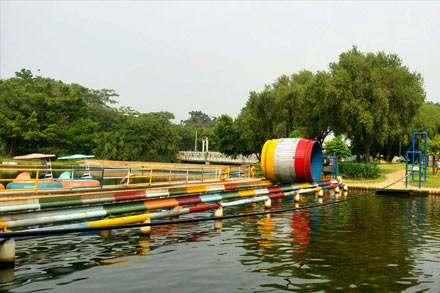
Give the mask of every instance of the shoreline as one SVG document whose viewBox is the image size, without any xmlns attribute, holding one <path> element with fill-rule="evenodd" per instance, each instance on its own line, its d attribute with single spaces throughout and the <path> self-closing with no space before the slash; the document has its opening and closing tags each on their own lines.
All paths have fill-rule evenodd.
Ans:
<svg viewBox="0 0 440 293">
<path fill-rule="evenodd" d="M 381 182 L 371 183 L 346 183 L 349 189 L 362 190 L 377 190 L 382 189 L 392 184 L 387 190 L 392 190 L 396 191 L 400 190 L 405 191 L 427 191 L 429 194 L 440 195 L 440 187 L 424 187 L 422 181 L 422 186 L 420 189 L 416 186 L 407 185 L 408 187 L 405 186 L 405 170 L 400 170 L 386 174 L 386 180 Z"/>
</svg>

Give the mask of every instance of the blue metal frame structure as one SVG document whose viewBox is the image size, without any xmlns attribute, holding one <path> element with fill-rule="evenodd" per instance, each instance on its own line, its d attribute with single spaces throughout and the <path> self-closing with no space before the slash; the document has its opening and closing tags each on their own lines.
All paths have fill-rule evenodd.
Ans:
<svg viewBox="0 0 440 293">
<path fill-rule="evenodd" d="M 406 160 L 406 170 L 405 185 L 407 188 L 408 184 L 408 171 L 411 171 L 412 177 L 413 182 L 414 180 L 414 174 L 415 172 L 419 172 L 419 189 L 421 188 L 421 184 L 422 164 L 422 152 L 420 151 L 407 151 L 406 154 L 407 159 Z M 417 154 L 419 155 L 419 166 L 417 167 L 414 166 L 414 155 Z M 410 169 L 408 169 L 408 160 L 410 153 L 412 156 L 412 168 Z"/>
<path fill-rule="evenodd" d="M 428 132 L 413 132 L 413 136 L 412 151 L 406 151 L 406 169 L 405 186 L 408 187 L 408 171 L 411 171 L 412 181 L 414 181 L 414 173 L 419 171 L 419 188 L 421 188 L 421 179 L 422 171 L 424 174 L 424 182 L 426 182 L 427 170 L 427 163 L 428 159 L 427 155 L 428 139 Z M 416 135 L 420 135 L 424 136 L 425 143 L 425 147 L 423 153 L 423 158 L 422 155 L 422 151 L 416 151 Z M 419 161 L 418 159 L 419 166 L 415 166 L 415 156 L 417 153 L 419 156 Z M 408 161 L 411 154 L 411 169 L 408 169 Z"/>
<path fill-rule="evenodd" d="M 322 155 L 323 159 L 325 157 L 329 158 L 331 163 L 330 162 L 329 166 L 332 166 L 332 175 L 335 179 L 337 177 L 338 173 L 338 164 L 336 158 L 336 154 L 335 152 L 331 155 Z"/>
</svg>

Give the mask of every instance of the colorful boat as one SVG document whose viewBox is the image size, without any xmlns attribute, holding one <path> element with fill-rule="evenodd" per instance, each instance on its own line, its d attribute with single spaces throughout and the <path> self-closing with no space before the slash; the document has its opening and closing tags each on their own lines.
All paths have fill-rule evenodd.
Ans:
<svg viewBox="0 0 440 293">
<path fill-rule="evenodd" d="M 53 178 L 51 162 L 51 158 L 53 158 L 56 156 L 53 154 L 31 153 L 32 154 L 30 154 L 18 156 L 13 157 L 14 160 L 29 160 L 38 159 L 42 160 L 46 168 L 45 178 Z"/>
<path fill-rule="evenodd" d="M 90 169 L 89 165 L 87 161 L 88 158 L 93 158 L 96 156 L 92 155 L 75 154 L 68 156 L 60 157 L 57 159 L 64 160 L 77 160 L 84 159 L 85 163 L 85 171 L 81 178 L 75 178 L 71 172 L 67 171 L 63 173 L 59 176 L 58 180 L 62 185 L 62 186 L 67 188 L 94 187 L 101 186 L 101 183 L 93 178 L 90 174 Z"/>
<path fill-rule="evenodd" d="M 72 173 L 69 171 L 64 171 L 59 177 L 57 181 L 61 183 L 62 187 L 68 188 L 89 187 L 96 187 L 101 185 L 101 183 L 97 180 L 93 179 L 89 174 L 85 174 L 83 177 L 79 178 L 74 178 L 72 177 Z"/>
<path fill-rule="evenodd" d="M 6 189 L 35 189 L 36 187 L 36 181 L 31 180 L 31 178 L 30 173 L 25 171 L 26 172 L 22 172 L 15 178 L 17 179 L 13 181 L 8 184 L 7 183 Z M 38 189 L 48 189 L 61 188 L 62 186 L 60 182 L 57 182 L 51 178 L 46 178 L 42 179 L 38 179 Z"/>
</svg>

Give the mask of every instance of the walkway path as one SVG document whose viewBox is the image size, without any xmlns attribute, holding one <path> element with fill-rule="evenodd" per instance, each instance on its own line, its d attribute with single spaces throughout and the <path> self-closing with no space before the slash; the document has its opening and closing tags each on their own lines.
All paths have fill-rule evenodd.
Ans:
<svg viewBox="0 0 440 293">
<path fill-rule="evenodd" d="M 380 189 L 386 187 L 391 184 L 396 183 L 391 186 L 387 189 L 400 189 L 417 190 L 419 189 L 415 186 L 408 185 L 408 188 L 405 187 L 405 170 L 400 170 L 387 174 L 386 175 L 386 180 L 381 182 L 371 183 L 347 183 L 348 187 L 356 189 L 358 188 L 373 189 Z M 422 186 L 421 190 L 433 191 L 431 193 L 440 193 L 440 187 L 424 187 L 422 181 Z"/>
</svg>

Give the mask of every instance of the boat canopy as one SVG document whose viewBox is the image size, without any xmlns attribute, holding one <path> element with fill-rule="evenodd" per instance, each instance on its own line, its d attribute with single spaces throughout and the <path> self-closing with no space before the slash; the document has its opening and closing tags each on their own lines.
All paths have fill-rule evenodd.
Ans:
<svg viewBox="0 0 440 293">
<path fill-rule="evenodd" d="M 31 154 L 30 154 L 18 156 L 13 157 L 13 159 L 18 160 L 22 160 L 39 159 L 43 159 L 52 158 L 56 156 L 53 154 L 47 154 L 37 153 L 33 153 Z"/>
<path fill-rule="evenodd" d="M 92 155 L 87 155 L 79 154 L 75 154 L 70 156 L 59 157 L 58 159 L 63 159 L 61 160 L 66 159 L 66 160 L 69 159 L 78 159 L 93 158 L 96 156 Z"/>
</svg>

